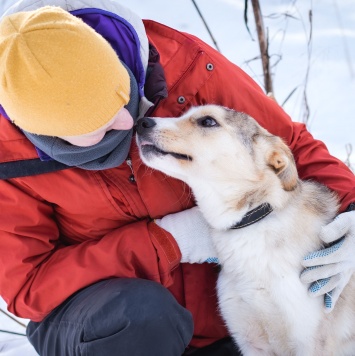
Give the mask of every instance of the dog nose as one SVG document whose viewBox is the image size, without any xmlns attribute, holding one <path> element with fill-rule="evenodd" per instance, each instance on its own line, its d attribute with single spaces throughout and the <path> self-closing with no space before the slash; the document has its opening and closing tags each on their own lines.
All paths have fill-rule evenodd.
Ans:
<svg viewBox="0 0 355 356">
<path fill-rule="evenodd" d="M 156 123 L 154 119 L 147 117 L 141 118 L 143 119 L 138 120 L 137 125 L 137 131 L 140 135 L 141 134 L 148 129 L 150 129 L 156 125 Z"/>
</svg>

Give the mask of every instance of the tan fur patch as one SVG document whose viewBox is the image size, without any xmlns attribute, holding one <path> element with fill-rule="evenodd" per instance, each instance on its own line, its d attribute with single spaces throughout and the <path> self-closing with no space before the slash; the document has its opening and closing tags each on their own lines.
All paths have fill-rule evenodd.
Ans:
<svg viewBox="0 0 355 356">
<path fill-rule="evenodd" d="M 282 184 L 283 188 L 287 191 L 291 191 L 295 189 L 297 185 L 298 179 L 298 175 L 295 163 L 291 152 L 287 145 L 283 143 L 280 138 L 274 146 L 272 151 L 267 158 L 268 164 L 275 172 L 279 178 Z M 274 142 L 274 136 L 273 139 Z"/>
</svg>

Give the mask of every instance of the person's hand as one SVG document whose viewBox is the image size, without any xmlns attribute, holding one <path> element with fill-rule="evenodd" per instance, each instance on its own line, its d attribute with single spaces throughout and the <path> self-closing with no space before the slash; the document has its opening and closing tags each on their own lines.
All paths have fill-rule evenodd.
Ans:
<svg viewBox="0 0 355 356">
<path fill-rule="evenodd" d="M 202 263 L 206 262 L 211 263 L 218 263 L 215 250 L 212 243 L 210 229 L 206 221 L 197 207 L 195 207 L 176 213 L 167 215 L 161 219 L 156 219 L 155 223 L 162 228 L 169 232 L 175 239 L 180 249 L 182 256 L 181 263 Z"/>
<path fill-rule="evenodd" d="M 320 235 L 321 240 L 328 244 L 332 244 L 328 247 L 323 249 L 309 254 L 303 259 L 302 264 L 305 268 L 300 277 L 302 282 L 307 283 L 311 283 L 309 290 L 309 294 L 316 297 L 324 294 L 324 304 L 326 313 L 332 311 L 342 291 L 349 281 L 355 269 L 355 211 L 351 211 L 339 215 L 338 217 L 329 224 L 322 228 Z"/>
</svg>

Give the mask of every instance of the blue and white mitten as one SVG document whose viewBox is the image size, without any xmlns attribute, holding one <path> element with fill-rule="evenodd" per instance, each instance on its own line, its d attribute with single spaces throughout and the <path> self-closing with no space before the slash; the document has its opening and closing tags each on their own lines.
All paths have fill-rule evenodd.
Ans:
<svg viewBox="0 0 355 356">
<path fill-rule="evenodd" d="M 300 277 L 302 282 L 309 284 L 310 282 L 309 295 L 316 297 L 324 294 L 324 301 L 325 311 L 329 312 L 333 310 L 341 293 L 349 281 L 355 269 L 355 210 L 341 214 L 329 224 L 322 228 L 320 235 L 320 239 L 331 246 L 309 254 L 303 259 L 302 264 L 305 268 Z"/>
</svg>

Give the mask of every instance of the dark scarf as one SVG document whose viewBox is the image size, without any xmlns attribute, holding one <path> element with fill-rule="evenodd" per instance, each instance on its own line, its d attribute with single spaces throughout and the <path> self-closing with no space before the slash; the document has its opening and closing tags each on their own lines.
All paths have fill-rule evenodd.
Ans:
<svg viewBox="0 0 355 356">
<path fill-rule="evenodd" d="M 33 134 L 23 131 L 26 137 L 37 147 L 53 159 L 69 166 L 74 166 L 88 170 L 101 170 L 116 167 L 123 163 L 127 157 L 130 147 L 133 131 L 133 129 L 129 130 L 112 130 L 108 132 L 100 142 L 92 146 L 86 147 L 75 146 L 57 137 Z M 136 80 L 129 68 L 125 65 L 130 77 L 131 90 L 129 103 L 124 107 L 129 111 L 135 123 L 138 117 L 139 105 L 140 99 Z"/>
</svg>

